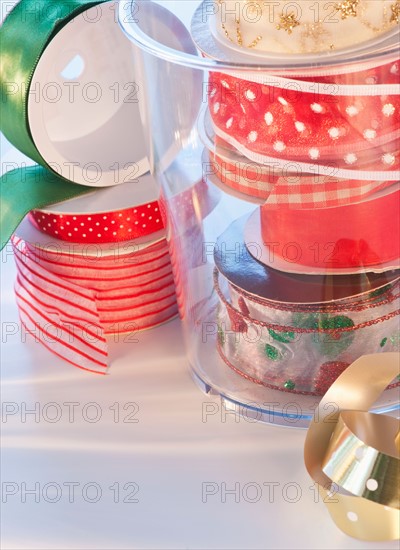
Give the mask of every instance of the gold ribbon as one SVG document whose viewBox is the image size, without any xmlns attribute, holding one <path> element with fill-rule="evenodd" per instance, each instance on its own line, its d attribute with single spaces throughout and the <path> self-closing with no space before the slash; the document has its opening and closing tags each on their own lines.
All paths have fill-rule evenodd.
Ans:
<svg viewBox="0 0 400 550">
<path fill-rule="evenodd" d="M 347 534 L 358 539 L 372 541 L 394 540 L 400 538 L 399 488 L 400 476 L 400 453 L 399 422 L 395 418 L 368 412 L 383 391 L 399 375 L 399 355 L 395 353 L 383 353 L 364 356 L 357 360 L 338 378 L 325 395 L 315 413 L 313 421 L 307 434 L 304 451 L 306 468 L 319 487 L 319 491 L 336 525 Z"/>
</svg>

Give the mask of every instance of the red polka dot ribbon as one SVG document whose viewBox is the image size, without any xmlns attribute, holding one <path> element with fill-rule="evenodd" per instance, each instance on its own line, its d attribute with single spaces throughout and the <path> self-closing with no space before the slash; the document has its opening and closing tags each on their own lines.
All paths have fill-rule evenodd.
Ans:
<svg viewBox="0 0 400 550">
<path fill-rule="evenodd" d="M 123 210 L 94 214 L 56 214 L 37 210 L 30 212 L 30 219 L 39 230 L 51 236 L 67 242 L 94 243 L 108 243 L 132 240 L 150 235 L 164 228 L 158 201 L 138 206 Z"/>
<path fill-rule="evenodd" d="M 397 180 L 400 158 L 398 142 L 400 135 L 400 89 L 398 83 L 399 71 L 397 62 L 362 71 L 323 77 L 314 77 L 313 81 L 279 79 L 279 86 L 267 84 L 274 77 L 266 78 L 264 84 L 262 74 L 256 75 L 254 81 L 219 73 L 210 73 L 209 96 L 209 108 L 216 134 L 225 140 L 250 159 L 260 163 L 278 161 L 282 166 L 289 161 L 298 163 L 299 170 L 303 175 L 317 170 L 320 175 L 332 175 L 332 169 L 336 170 L 336 177 L 365 180 Z"/>
</svg>

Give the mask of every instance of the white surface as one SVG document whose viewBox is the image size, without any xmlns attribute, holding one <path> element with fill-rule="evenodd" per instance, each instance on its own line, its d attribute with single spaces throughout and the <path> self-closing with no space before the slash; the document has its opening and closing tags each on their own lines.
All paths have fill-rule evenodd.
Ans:
<svg viewBox="0 0 400 550">
<path fill-rule="evenodd" d="M 2 550 L 141 549 L 238 549 L 393 550 L 398 548 L 398 542 L 370 544 L 353 540 L 336 529 L 323 504 L 314 502 L 314 492 L 303 463 L 304 432 L 252 423 L 225 413 L 218 401 L 203 395 L 189 377 L 179 322 L 175 321 L 155 330 L 135 335 L 137 342 L 111 342 L 112 366 L 108 377 L 89 375 L 55 358 L 31 337 L 20 331 L 13 291 L 15 269 L 13 257 L 8 246 L 1 257 L 1 407 L 15 407 L 16 414 L 1 418 L 1 486 L 2 492 L 0 542 Z M 2 170 L 16 168 L 4 162 L 20 164 L 25 160 L 2 139 Z M 103 493 L 97 503 L 85 503 L 83 487 L 88 483 L 97 483 Z M 57 484 L 35 502 L 35 495 L 26 495 L 26 503 L 22 498 L 23 483 L 28 491 L 37 483 L 41 491 L 50 482 Z M 121 502 L 134 488 L 122 489 L 129 482 L 139 485 L 138 503 Z M 138 403 L 139 411 L 133 418 L 137 423 L 122 422 L 133 409 L 122 410 L 130 402 Z M 203 503 L 202 486 L 206 482 L 219 491 Z M 291 503 L 284 499 L 285 490 L 292 500 L 296 492 L 288 484 L 297 484 L 301 491 L 300 501 Z M 22 408 L 33 409 L 36 402 L 40 414 L 37 422 L 32 414 L 24 420 Z M 88 403 L 97 403 L 102 418 L 95 424 L 86 420 L 97 411 Z M 14 483 L 19 492 L 5 501 L 6 483 Z M 108 488 L 117 482 L 121 485 L 120 503 L 114 503 L 114 493 Z M 226 502 L 222 502 L 223 482 L 228 490 L 238 486 L 240 496 L 226 494 Z M 57 423 L 48 422 L 58 408 L 45 406 L 56 402 L 62 415 Z M 77 482 L 73 502 L 69 502 L 68 486 L 63 484 Z M 73 422 L 69 422 L 67 402 L 76 402 Z M 109 410 L 116 402 L 121 412 L 120 422 L 114 422 L 115 409 Z M 59 502 L 45 502 L 56 495 L 56 487 L 63 489 Z M 270 503 L 268 484 L 278 483 Z M 2 16 L 7 12 L 11 2 L 2 2 Z M 257 487 L 261 499 L 252 503 Z M 204 418 L 205 410 L 213 413 Z M 95 493 L 88 490 L 89 499 Z"/>
<path fill-rule="evenodd" d="M 314 502 L 315 492 L 303 464 L 304 431 L 267 426 L 235 417 L 222 409 L 218 401 L 201 393 L 189 377 L 179 322 L 175 321 L 160 328 L 130 337 L 121 336 L 119 343 L 111 341 L 110 346 L 113 361 L 109 376 L 89 375 L 61 361 L 20 330 L 13 292 L 15 269 L 13 257 L 8 246 L 2 255 L 2 279 L 1 398 L 2 402 L 1 435 L 1 549 L 11 549 L 108 549 L 268 549 L 393 550 L 398 548 L 398 542 L 369 544 L 348 538 L 334 526 L 322 502 Z M 134 402 L 140 408 L 132 418 L 136 423 L 123 422 L 134 409 L 125 405 Z M 126 483 L 137 483 L 136 503 L 122 502 L 136 486 Z M 109 488 L 116 483 L 120 486 L 120 502 L 114 503 L 114 492 Z M 9 161 L 13 157 L 13 150 L 3 141 L 2 151 Z M 32 414 L 24 417 L 24 409 L 38 409 L 38 419 Z M 91 503 L 84 500 L 95 498 L 97 489 L 101 491 L 100 501 Z M 25 493 L 36 485 L 39 490 L 38 496 Z M 69 503 L 70 482 L 77 483 Z M 117 407 L 121 412 L 119 423 L 113 418 Z M 6 495 L 7 489 L 16 489 L 16 495 Z M 237 487 L 237 495 L 223 492 Z M 97 422 L 88 422 L 98 414 L 102 416 Z M 206 483 L 213 495 L 205 496 Z M 50 422 L 58 414 L 62 416 L 57 422 Z M 16 414 L 5 415 L 6 409 Z"/>
</svg>

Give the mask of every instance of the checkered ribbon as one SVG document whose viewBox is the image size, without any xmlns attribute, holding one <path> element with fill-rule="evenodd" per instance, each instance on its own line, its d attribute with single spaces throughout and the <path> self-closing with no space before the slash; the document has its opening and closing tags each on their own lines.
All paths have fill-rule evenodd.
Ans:
<svg viewBox="0 0 400 550">
<path fill-rule="evenodd" d="M 393 185 L 392 181 L 343 180 L 339 178 L 315 175 L 301 176 L 289 170 L 295 168 L 295 163 L 288 164 L 288 170 L 283 171 L 276 166 L 271 165 L 265 166 L 231 154 L 216 147 L 215 152 L 211 152 L 207 170 L 207 174 L 215 174 L 223 184 L 234 190 L 256 198 L 265 199 L 268 205 L 286 205 L 290 208 L 301 209 L 327 208 L 352 204 Z"/>
</svg>

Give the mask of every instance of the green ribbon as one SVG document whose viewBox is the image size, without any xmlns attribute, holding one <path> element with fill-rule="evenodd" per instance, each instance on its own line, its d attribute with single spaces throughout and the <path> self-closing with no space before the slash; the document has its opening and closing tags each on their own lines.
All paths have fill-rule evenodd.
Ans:
<svg viewBox="0 0 400 550">
<path fill-rule="evenodd" d="M 31 210 L 44 208 L 49 205 L 64 201 L 79 195 L 94 191 L 93 187 L 81 186 L 65 180 L 38 164 L 30 167 L 16 169 L 8 172 L 0 178 L 1 211 L 0 216 L 0 251 L 5 246 L 16 228 Z"/>
<path fill-rule="evenodd" d="M 36 147 L 30 131 L 27 108 L 31 81 L 41 56 L 56 34 L 70 21 L 81 13 L 108 0 L 21 0 L 8 15 L 0 29 L 0 41 L 2 49 L 0 71 L 0 91 L 2 116 L 0 122 L 0 129 L 11 143 L 24 154 L 42 166 L 33 173 L 31 168 L 23 168 L 11 171 L 0 178 L 0 249 L 2 249 L 22 219 L 30 210 L 43 207 L 91 192 L 96 188 L 72 183 L 53 172 Z"/>
</svg>

